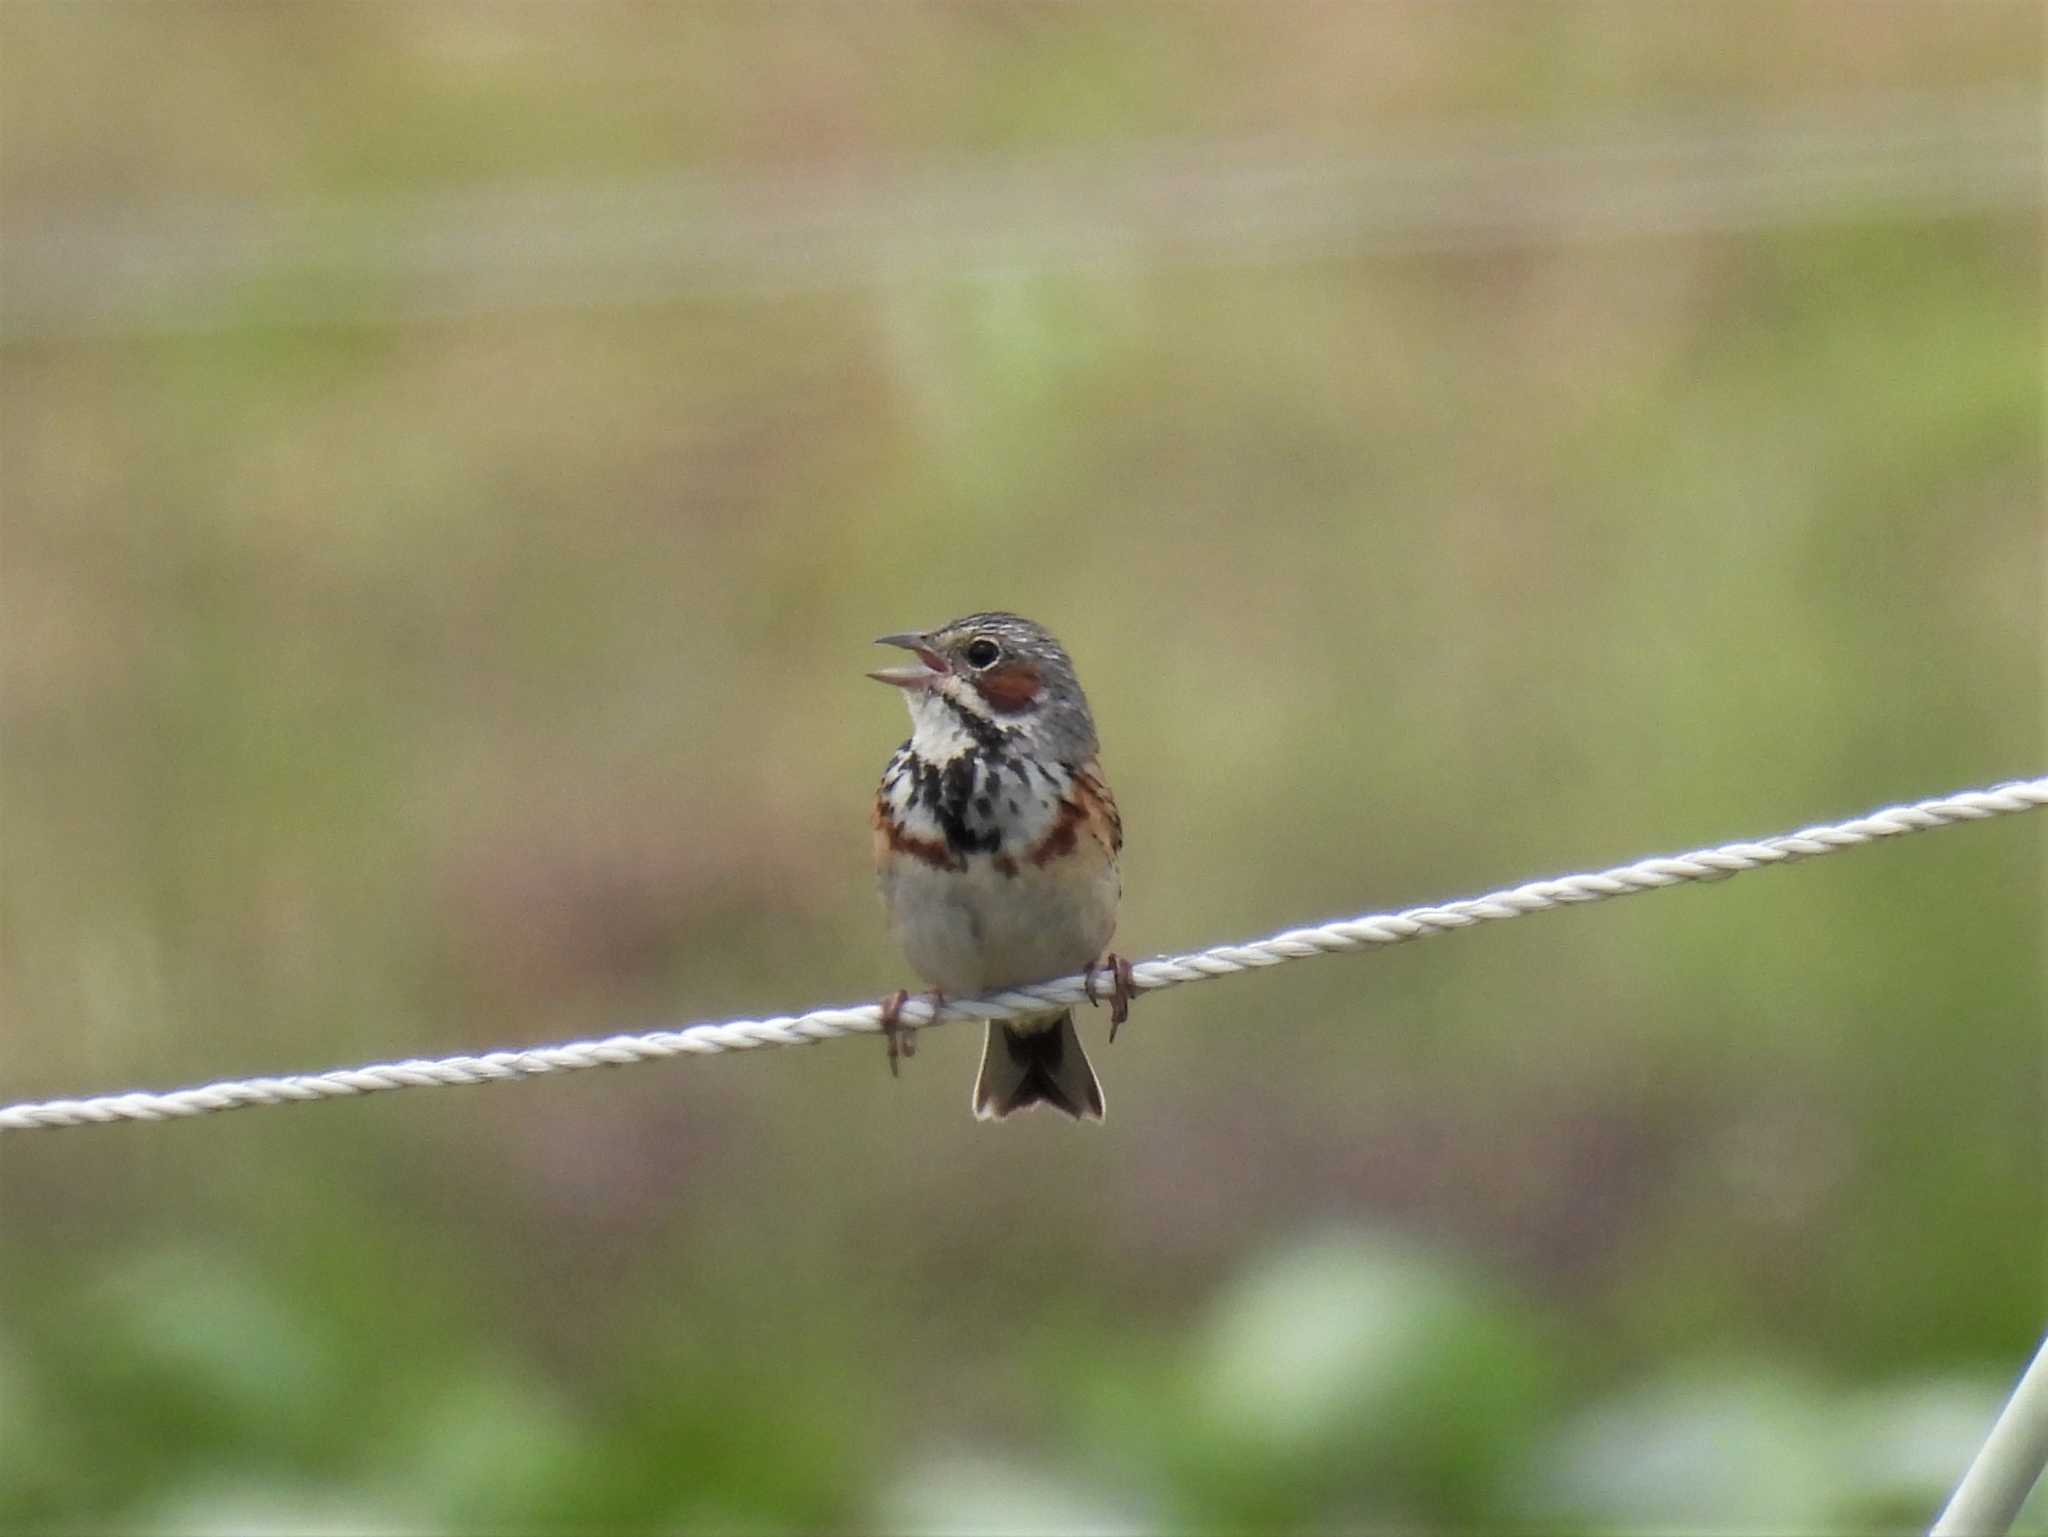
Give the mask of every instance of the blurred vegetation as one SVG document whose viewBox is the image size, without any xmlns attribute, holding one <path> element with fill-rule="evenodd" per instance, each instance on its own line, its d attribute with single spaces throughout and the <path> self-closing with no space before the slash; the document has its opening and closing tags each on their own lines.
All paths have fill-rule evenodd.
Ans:
<svg viewBox="0 0 2048 1537">
<path fill-rule="evenodd" d="M 850 277 L 812 290 L 478 308 L 447 318 L 279 322 L 360 295 L 349 272 L 149 326 L 13 332 L 5 341 L 0 1096 L 9 1100 L 450 1052 L 873 996 L 903 980 L 869 889 L 866 808 L 901 706 L 861 679 L 871 635 L 994 605 L 1045 619 L 1079 658 L 1130 834 L 1123 944 L 1143 954 L 1791 826 L 2042 770 L 2042 248 L 2038 208 L 1206 265 L 1135 247 L 1082 269 Z M 1146 1004 L 1101 1064 L 1112 1112 L 1102 1130 L 969 1120 L 974 1031 L 934 1033 L 899 1084 L 863 1042 L 529 1085 L 10 1139 L 0 1159 L 0 1526 L 26 1531 L 1689 1527 L 1787 1530 L 1918 1525 L 1940 1503 L 2043 1324 L 2043 827 L 2010 820 L 1743 882 L 1179 993 Z M 0 9 L 0 190 L 9 235 L 88 211 L 123 219 L 703 168 L 731 177 L 1208 138 L 1361 151 L 1475 116 L 1590 134 L 1658 109 L 1748 115 L 1887 94 L 2041 88 L 2034 6 L 652 7 L 46 5 Z"/>
</svg>

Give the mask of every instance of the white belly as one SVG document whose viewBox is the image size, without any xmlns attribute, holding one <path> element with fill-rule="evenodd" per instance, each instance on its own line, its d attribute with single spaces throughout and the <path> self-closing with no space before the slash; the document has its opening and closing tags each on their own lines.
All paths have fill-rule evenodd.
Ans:
<svg viewBox="0 0 2048 1537">
<path fill-rule="evenodd" d="M 1065 860 L 1066 874 L 1024 863 L 1015 876 L 1003 875 L 989 855 L 977 854 L 968 858 L 966 871 L 940 870 L 914 859 L 897 859 L 882 879 L 882 892 L 897 936 L 913 969 L 933 986 L 956 997 L 1075 973 L 1100 958 L 1113 934 L 1120 887 L 1116 866 L 1104 863 L 1083 874 Z"/>
</svg>

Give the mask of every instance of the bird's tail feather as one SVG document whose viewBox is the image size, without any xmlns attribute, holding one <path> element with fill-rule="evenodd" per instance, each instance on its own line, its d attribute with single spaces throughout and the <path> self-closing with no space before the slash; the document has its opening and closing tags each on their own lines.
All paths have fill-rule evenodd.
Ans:
<svg viewBox="0 0 2048 1537">
<path fill-rule="evenodd" d="M 982 1061 L 973 1096 L 976 1118 L 997 1120 L 1044 1103 L 1076 1119 L 1102 1120 L 1104 1111 L 1102 1091 L 1073 1024 L 1070 1009 L 1052 1017 L 1013 1023 L 990 1021 Z"/>
</svg>

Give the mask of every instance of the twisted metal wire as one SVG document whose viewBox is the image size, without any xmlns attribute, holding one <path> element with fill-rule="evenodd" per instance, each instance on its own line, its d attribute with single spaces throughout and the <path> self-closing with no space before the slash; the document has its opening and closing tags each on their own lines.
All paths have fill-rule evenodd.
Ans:
<svg viewBox="0 0 2048 1537">
<path fill-rule="evenodd" d="M 1810 827 L 1791 834 L 1642 860 L 1608 870 L 1536 881 L 1474 898 L 1292 929 L 1261 940 L 1139 962 L 1130 969 L 1135 991 L 1150 992 L 1307 958 L 1403 942 L 1553 908 L 1591 903 L 1835 853 L 1904 834 L 2048 807 L 2048 776 L 1884 809 L 1846 822 Z M 478 1055 L 377 1064 L 313 1074 L 225 1081 L 165 1093 L 138 1092 L 15 1104 L 0 1109 L 0 1131 L 190 1117 L 252 1106 L 312 1101 L 417 1087 L 454 1086 L 527 1078 L 587 1068 L 809 1043 L 880 1030 L 880 1007 L 873 1003 L 759 1020 L 739 1020 Z M 901 1009 L 901 1022 L 918 1027 L 953 1019 L 1010 1019 L 1087 1000 L 1087 978 L 1079 975 L 934 1006 L 915 997 Z"/>
</svg>

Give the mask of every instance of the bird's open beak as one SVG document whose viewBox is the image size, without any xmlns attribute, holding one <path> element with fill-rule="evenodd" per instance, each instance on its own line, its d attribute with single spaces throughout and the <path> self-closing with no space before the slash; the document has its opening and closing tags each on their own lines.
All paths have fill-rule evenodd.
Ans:
<svg viewBox="0 0 2048 1537">
<path fill-rule="evenodd" d="M 907 689 L 925 689 L 948 674 L 944 659 L 926 646 L 924 634 L 918 633 L 900 633 L 877 638 L 874 644 L 900 647 L 914 652 L 918 659 L 918 665 L 882 669 L 869 672 L 867 676 L 877 681 Z"/>
</svg>

